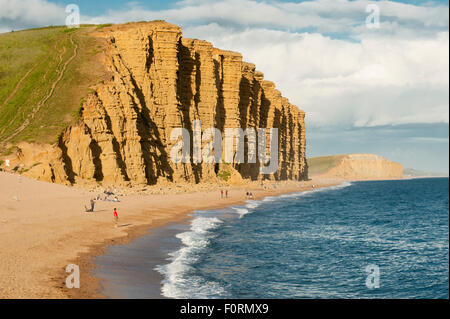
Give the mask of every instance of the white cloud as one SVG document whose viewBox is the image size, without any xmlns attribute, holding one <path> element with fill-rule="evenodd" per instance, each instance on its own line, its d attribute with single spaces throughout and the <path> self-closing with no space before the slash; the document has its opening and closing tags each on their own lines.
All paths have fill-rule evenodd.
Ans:
<svg viewBox="0 0 450 319">
<path fill-rule="evenodd" d="M 60 6 L 45 0 L 0 0 L 0 30 L 4 31 L 8 31 L 20 29 L 53 25 L 64 25 L 66 16 L 65 7 Z"/>
<path fill-rule="evenodd" d="M 388 1 L 372 2 L 364 0 L 324 0 L 287 3 L 273 1 L 235 0 L 218 1 L 184 0 L 176 4 L 173 9 L 157 11 L 148 10 L 135 3 L 130 3 L 122 10 L 111 10 L 102 15 L 94 17 L 86 15 L 81 18 L 83 23 L 121 22 L 162 19 L 182 26 L 184 35 L 207 40 L 219 48 L 241 52 L 246 60 L 256 64 L 257 68 L 265 73 L 265 77 L 274 82 L 286 97 L 306 111 L 310 125 L 324 127 L 335 125 L 351 127 L 414 123 L 448 123 L 448 96 L 449 56 L 448 7 L 440 5 L 414 5 Z M 43 0 L 32 0 L 22 1 L 0 0 L 0 29 L 4 29 L 10 25 L 39 26 L 64 23 L 64 8 Z M 364 25 L 367 14 L 365 9 L 368 3 L 376 3 L 380 9 L 381 28 L 369 29 Z"/>
<path fill-rule="evenodd" d="M 355 1 L 343 0 L 326 0 L 306 1 L 298 3 L 288 2 L 288 3 L 272 1 L 266 2 L 251 0 L 236 0 L 208 1 L 198 0 L 196 1 L 182 1 L 173 9 L 157 11 L 147 10 L 136 4 L 125 10 L 108 11 L 107 14 L 91 18 L 85 16 L 85 21 L 91 23 L 122 22 L 142 20 L 163 19 L 185 26 L 194 25 L 203 25 L 216 22 L 223 26 L 236 29 L 269 27 L 287 30 L 296 30 L 308 28 L 313 28 L 322 33 L 343 33 L 357 37 L 362 33 L 369 32 L 365 25 L 367 15 L 366 6 L 371 3 L 376 3 L 380 9 L 382 27 L 391 32 L 404 32 L 409 30 L 412 35 L 425 34 L 437 28 L 444 29 L 448 27 L 448 21 L 447 6 L 419 6 L 388 1 L 377 2 L 362 0 Z"/>
<path fill-rule="evenodd" d="M 431 137 L 411 137 L 410 139 L 413 141 L 423 142 L 430 143 L 449 143 L 449 138 Z"/>
<path fill-rule="evenodd" d="M 378 37 L 365 39 L 360 42 L 333 39 L 317 34 L 301 34 L 263 29 L 252 29 L 233 33 L 216 25 L 205 27 L 186 28 L 184 34 L 212 41 L 216 47 L 234 50 L 243 53 L 244 59 L 256 64 L 257 68 L 263 72 L 266 78 L 275 82 L 278 88 L 295 104 L 306 111 L 311 125 L 318 126 L 338 125 L 349 126 L 369 126 L 394 124 L 448 122 L 448 80 L 449 72 L 448 55 L 449 37 L 448 32 L 437 33 L 434 37 L 417 39 L 385 38 Z"/>
</svg>

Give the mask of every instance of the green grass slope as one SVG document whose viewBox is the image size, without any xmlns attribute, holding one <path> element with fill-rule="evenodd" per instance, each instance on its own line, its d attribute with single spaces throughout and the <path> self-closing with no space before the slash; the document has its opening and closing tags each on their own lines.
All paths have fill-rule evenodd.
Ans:
<svg viewBox="0 0 450 319">
<path fill-rule="evenodd" d="M 101 57 L 103 53 L 103 39 L 91 35 L 99 28 L 91 26 L 85 26 L 78 29 L 69 29 L 65 27 L 50 27 L 0 34 L 0 152 L 8 152 L 5 148 L 8 144 L 13 145 L 21 141 L 46 143 L 50 144 L 55 142 L 58 136 L 66 126 L 77 120 L 81 99 L 87 95 L 89 87 L 97 83 L 106 76 Z"/>
<path fill-rule="evenodd" d="M 341 160 L 345 155 L 331 155 L 333 156 L 328 156 L 312 157 L 307 159 L 308 169 L 308 174 L 311 176 L 323 174 L 339 164 Z"/>
</svg>

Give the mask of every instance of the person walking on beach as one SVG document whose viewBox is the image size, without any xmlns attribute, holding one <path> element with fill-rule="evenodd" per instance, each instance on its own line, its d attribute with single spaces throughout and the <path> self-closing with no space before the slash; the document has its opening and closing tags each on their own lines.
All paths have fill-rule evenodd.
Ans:
<svg viewBox="0 0 450 319">
<path fill-rule="evenodd" d="M 226 190 L 225 193 L 226 198 L 228 198 L 228 190 Z"/>
<path fill-rule="evenodd" d="M 223 198 L 223 190 L 219 191 L 221 192 L 221 198 Z"/>
<path fill-rule="evenodd" d="M 118 226 L 118 214 L 116 210 L 116 208 L 114 208 L 114 214 L 113 212 L 114 216 L 114 220 L 115 228 L 119 227 Z"/>
</svg>

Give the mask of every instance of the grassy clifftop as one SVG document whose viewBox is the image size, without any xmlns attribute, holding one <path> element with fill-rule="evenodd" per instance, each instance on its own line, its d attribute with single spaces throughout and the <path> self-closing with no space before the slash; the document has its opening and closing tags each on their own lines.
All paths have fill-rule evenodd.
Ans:
<svg viewBox="0 0 450 319">
<path fill-rule="evenodd" d="M 342 159 L 345 155 L 333 155 L 329 156 L 324 156 L 308 158 L 307 160 L 308 166 L 308 172 L 310 176 L 324 174 L 330 170 L 332 168 L 336 166 L 340 163 Z"/>
<path fill-rule="evenodd" d="M 352 154 L 336 155 L 310 158 L 307 160 L 308 164 L 309 176 L 318 176 L 351 180 L 369 180 L 392 179 L 403 178 L 403 168 L 401 164 L 389 160 L 381 156 L 374 154 L 365 154 Z"/>
<path fill-rule="evenodd" d="M 101 61 L 103 50 L 103 43 L 101 38 L 93 36 L 98 28 L 93 26 L 85 26 L 78 29 L 69 29 L 65 27 L 50 27 L 0 34 L 0 152 L 5 152 L 6 145 L 15 144 L 21 141 L 48 143 L 54 143 L 60 133 L 65 127 L 76 119 L 82 98 L 87 95 L 90 86 L 96 84 L 105 74 Z"/>
</svg>

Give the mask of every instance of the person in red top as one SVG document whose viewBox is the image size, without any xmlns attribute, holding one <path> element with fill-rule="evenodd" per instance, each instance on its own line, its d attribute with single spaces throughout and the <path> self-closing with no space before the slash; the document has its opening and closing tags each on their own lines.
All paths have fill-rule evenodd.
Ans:
<svg viewBox="0 0 450 319">
<path fill-rule="evenodd" d="M 116 229 L 118 227 L 117 222 L 118 224 L 118 214 L 116 210 L 116 208 L 114 208 L 114 221 Z"/>
<path fill-rule="evenodd" d="M 226 190 L 225 195 L 226 193 L 226 198 L 228 198 L 228 190 Z"/>
<path fill-rule="evenodd" d="M 221 198 L 223 198 L 223 190 L 221 190 Z"/>
</svg>

